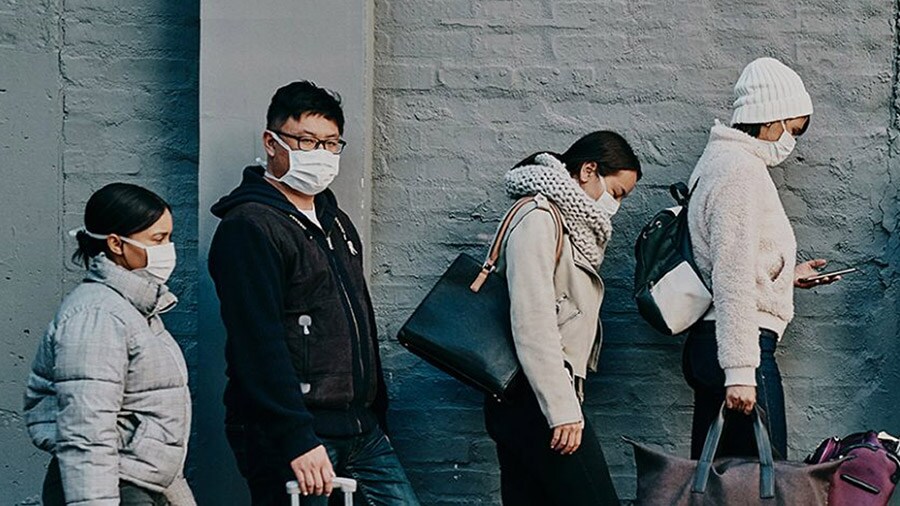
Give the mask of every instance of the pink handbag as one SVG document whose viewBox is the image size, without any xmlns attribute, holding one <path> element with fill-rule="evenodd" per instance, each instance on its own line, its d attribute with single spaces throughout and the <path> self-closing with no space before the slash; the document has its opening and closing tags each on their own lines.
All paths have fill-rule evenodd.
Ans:
<svg viewBox="0 0 900 506">
<path fill-rule="evenodd" d="M 818 464 L 844 458 L 831 479 L 831 485 L 828 497 L 828 504 L 838 506 L 886 506 L 889 502 L 900 476 L 900 461 L 896 453 L 888 450 L 874 431 L 855 433 L 840 439 L 835 437 L 824 440 L 813 454 L 806 458 L 807 464 Z"/>
</svg>

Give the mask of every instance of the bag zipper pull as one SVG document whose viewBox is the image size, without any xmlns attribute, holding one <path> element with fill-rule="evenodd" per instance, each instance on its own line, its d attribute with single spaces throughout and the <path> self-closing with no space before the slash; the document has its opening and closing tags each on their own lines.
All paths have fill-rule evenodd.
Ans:
<svg viewBox="0 0 900 506">
<path fill-rule="evenodd" d="M 356 256 L 359 254 L 358 253 L 352 241 L 348 240 L 347 242 L 348 248 L 352 256 Z"/>
<path fill-rule="evenodd" d="M 332 241 L 330 235 L 328 236 L 326 236 L 326 241 L 328 245 L 329 249 L 329 250 L 333 251 L 334 249 Z"/>
</svg>

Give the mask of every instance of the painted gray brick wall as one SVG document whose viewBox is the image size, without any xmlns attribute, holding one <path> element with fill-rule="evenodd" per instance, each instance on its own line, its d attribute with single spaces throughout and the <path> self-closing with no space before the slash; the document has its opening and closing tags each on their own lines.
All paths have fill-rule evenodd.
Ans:
<svg viewBox="0 0 900 506">
<path fill-rule="evenodd" d="M 484 430 L 479 396 L 404 351 L 392 337 L 449 262 L 460 252 L 481 253 L 507 204 L 501 185 L 503 173 L 521 158 L 539 149 L 563 150 L 580 135 L 603 127 L 617 130 L 630 140 L 644 163 L 646 176 L 614 220 L 615 232 L 603 270 L 608 290 L 602 313 L 606 339 L 600 373 L 591 379 L 585 409 L 597 428 L 622 497 L 634 497 L 632 455 L 619 438 L 623 434 L 687 454 L 692 398 L 680 374 L 681 340 L 657 336 L 640 319 L 631 298 L 633 237 L 654 211 L 668 204 L 667 185 L 687 178 L 703 148 L 714 119 L 729 120 L 730 89 L 745 64 L 762 54 L 780 57 L 804 76 L 817 111 L 793 158 L 772 173 L 796 230 L 802 257 L 826 256 L 837 266 L 858 264 L 864 272 L 835 286 L 796 294 L 797 316 L 778 351 L 786 386 L 791 457 L 802 458 L 820 438 L 871 427 L 900 431 L 898 341 L 898 213 L 896 189 L 900 175 L 897 64 L 897 2 L 880 1 L 737 2 L 497 0 L 377 0 L 376 5 L 376 59 L 373 242 L 373 291 L 385 340 L 383 346 L 393 406 L 391 420 L 395 443 L 425 504 L 498 504 L 499 481 L 493 447 Z"/>
<path fill-rule="evenodd" d="M 180 300 L 179 305 L 165 316 L 167 327 L 181 344 L 189 364 L 194 366 L 192 352 L 196 336 L 197 167 L 198 139 L 199 2 L 134 1 L 130 2 L 85 0 L 81 1 L 66 0 L 60 24 L 63 42 L 60 58 L 60 74 L 64 104 L 62 136 L 64 230 L 81 225 L 83 207 L 90 195 L 106 184 L 116 181 L 129 182 L 145 186 L 158 193 L 171 204 L 175 221 L 174 237 L 179 261 L 175 277 L 169 284 Z M 70 284 L 80 280 L 81 269 L 67 261 Z M 69 251 L 75 245 L 67 243 Z"/>
<path fill-rule="evenodd" d="M 54 4 L 4 4 L 0 5 L 0 157 L 0 174 L 5 182 L 0 186 L 0 327 L 0 463 L 0 504 L 39 504 L 39 486 L 46 458 L 33 449 L 25 433 L 22 411 L 22 395 L 37 340 L 58 303 L 62 288 L 62 275 L 59 197 L 62 185 L 59 142 L 62 105 L 58 80 L 58 37 L 55 18 L 59 7 Z"/>
<path fill-rule="evenodd" d="M 668 203 L 665 186 L 688 175 L 703 146 L 713 118 L 727 119 L 730 87 L 744 63 L 763 53 L 780 57 L 799 70 L 814 97 L 817 113 L 795 156 L 774 174 L 805 256 L 824 254 L 839 264 L 860 264 L 865 272 L 836 286 L 797 295 L 797 316 L 779 353 L 787 387 L 791 450 L 798 459 L 821 437 L 869 427 L 900 431 L 898 342 L 898 181 L 900 177 L 900 89 L 897 76 L 897 1 L 707 2 L 695 7 L 672 1 L 378 0 L 376 6 L 375 144 L 372 286 L 383 331 L 385 360 L 392 399 L 391 423 L 396 445 L 425 504 L 497 504 L 498 480 L 493 447 L 483 430 L 479 396 L 409 355 L 392 341 L 396 331 L 447 264 L 461 251 L 479 254 L 507 204 L 499 183 L 506 168 L 537 149 L 563 149 L 583 132 L 610 127 L 627 135 L 645 162 L 647 176 L 616 218 L 616 231 L 603 272 L 610 292 L 602 310 L 607 339 L 600 374 L 591 380 L 586 408 L 599 432 L 623 496 L 633 494 L 631 454 L 617 439 L 623 434 L 686 452 L 691 397 L 680 377 L 680 342 L 655 335 L 637 317 L 630 299 L 632 237 L 654 210 Z M 62 295 L 79 277 L 67 259 L 74 246 L 62 234 L 77 223 L 89 193 L 113 180 L 131 181 L 154 188 L 175 205 L 179 266 L 173 285 L 182 303 L 166 320 L 196 371 L 196 278 L 198 2 L 47 0 L 0 3 L 0 164 L 5 183 L 0 189 L 0 312 L 4 326 L 0 364 L 0 486 L 3 504 L 38 504 L 45 456 L 31 447 L 21 423 L 21 392 L 36 342 Z"/>
<path fill-rule="evenodd" d="M 196 318 L 197 184 L 199 3 L 134 0 L 48 0 L 39 2 L 0 2 L 0 166 L 5 183 L 0 188 L 3 212 L 0 221 L 0 311 L 3 315 L 2 354 L 0 361 L 0 446 L 4 455 L 0 462 L 0 504 L 37 504 L 47 456 L 30 445 L 21 416 L 22 393 L 36 345 L 63 294 L 80 279 L 80 269 L 68 260 L 76 245 L 63 234 L 81 223 L 83 207 L 91 193 L 111 181 L 127 181 L 146 186 L 166 197 L 174 209 L 179 265 L 171 285 L 180 298 L 179 306 L 163 318 L 183 348 L 190 367 L 195 369 Z"/>
</svg>

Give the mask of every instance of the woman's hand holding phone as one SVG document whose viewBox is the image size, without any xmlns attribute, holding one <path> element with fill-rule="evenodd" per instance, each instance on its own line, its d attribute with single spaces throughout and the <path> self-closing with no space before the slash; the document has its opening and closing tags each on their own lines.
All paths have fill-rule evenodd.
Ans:
<svg viewBox="0 0 900 506">
<path fill-rule="evenodd" d="M 827 264 L 827 260 L 823 259 L 814 259 L 798 264 L 795 269 L 794 282 L 794 286 L 799 288 L 808 289 L 833 283 L 842 279 L 841 273 L 852 272 L 851 270 L 843 271 L 838 271 L 832 275 L 821 276 L 818 270 Z"/>
</svg>

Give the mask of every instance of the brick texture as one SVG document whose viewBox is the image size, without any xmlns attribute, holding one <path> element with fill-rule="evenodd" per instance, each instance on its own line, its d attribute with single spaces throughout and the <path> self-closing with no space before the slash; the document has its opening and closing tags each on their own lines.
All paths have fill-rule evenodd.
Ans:
<svg viewBox="0 0 900 506">
<path fill-rule="evenodd" d="M 499 477 L 493 447 L 484 430 L 478 395 L 404 351 L 392 337 L 449 262 L 462 251 L 480 255 L 508 203 L 501 185 L 503 173 L 522 157 L 541 149 L 562 151 L 583 133 L 606 128 L 618 130 L 632 143 L 644 163 L 645 177 L 614 220 L 615 233 L 602 271 L 609 292 L 601 310 L 606 339 L 599 374 L 590 379 L 585 409 L 597 429 L 622 497 L 634 497 L 632 453 L 619 439 L 622 434 L 687 454 L 692 397 L 680 373 L 681 339 L 660 337 L 641 321 L 631 299 L 633 237 L 654 211 L 668 204 L 667 184 L 686 179 L 703 149 L 714 118 L 729 119 L 730 90 L 744 64 L 763 54 L 779 57 L 804 76 L 817 111 L 793 158 L 772 172 L 798 236 L 801 258 L 827 257 L 836 265 L 858 265 L 863 272 L 836 285 L 796 294 L 797 314 L 778 353 L 786 388 L 791 458 L 801 459 L 820 438 L 868 428 L 900 429 L 896 412 L 898 376 L 898 237 L 897 181 L 900 176 L 897 2 L 818 0 L 800 3 L 714 1 L 691 6 L 676 1 L 437 0 L 377 0 L 376 4 L 375 149 L 373 233 L 373 285 L 393 406 L 391 415 L 397 448 L 425 504 L 499 504 Z"/>
<path fill-rule="evenodd" d="M 68 259 L 76 246 L 63 234 L 81 223 L 83 207 L 91 193 L 111 181 L 125 181 L 143 185 L 161 194 L 173 207 L 179 266 L 170 285 L 180 298 L 180 304 L 163 319 L 180 344 L 193 371 L 196 367 L 197 189 L 199 34 L 199 2 L 46 0 L 39 2 L 0 2 L 0 126 L 28 125 L 0 142 L 0 148 L 14 156 L 0 160 L 6 177 L 21 179 L 28 172 L 51 170 L 60 183 L 58 189 L 44 188 L 38 201 L 21 209 L 26 216 L 50 215 L 58 222 L 49 234 L 59 241 L 53 265 L 47 265 L 40 254 L 14 256 L 33 259 L 14 275 L 17 279 L 33 271 L 43 277 L 38 282 L 55 287 L 55 296 L 31 301 L 34 306 L 53 306 L 80 279 L 82 269 Z M 16 438 L 3 438 L 4 459 L 0 471 L 0 488 L 6 492 L 1 504 L 39 504 L 46 455 L 32 447 L 25 433 L 20 411 L 24 383 L 36 344 L 55 309 L 47 308 L 30 316 L 25 336 L 8 349 L 17 357 L 14 368 L 1 363 L 4 376 L 0 426 L 17 428 Z M 36 90 L 46 87 L 44 103 L 24 103 L 21 83 L 29 81 Z M 18 196 L 3 192 L 30 191 L 11 184 L 0 191 L 7 202 L 15 203 Z M 34 55 L 32 67 L 15 67 L 16 55 Z M 46 54 L 52 64 L 49 75 L 39 74 Z M 28 223 L 14 223 L 19 235 L 29 235 Z M 18 248 L 29 248 L 30 241 L 16 238 Z M 43 117 L 40 135 L 30 125 Z M 16 293 L 23 297 L 35 296 L 23 288 Z M 56 153 L 45 168 L 45 153 Z M 13 102 L 5 102 L 8 88 Z"/>
<path fill-rule="evenodd" d="M 199 2 L 128 1 L 124 2 L 66 1 L 59 21 L 62 37 L 60 53 L 60 76 L 64 107 L 62 122 L 63 211 L 65 228 L 79 226 L 84 205 L 90 194 L 106 184 L 116 181 L 136 183 L 155 191 L 170 203 L 175 219 L 174 239 L 179 262 L 169 286 L 179 297 L 179 305 L 163 317 L 169 330 L 181 345 L 190 371 L 196 371 L 197 309 L 197 234 L 198 178 Z M 66 259 L 69 285 L 79 281 L 81 269 Z"/>
</svg>

